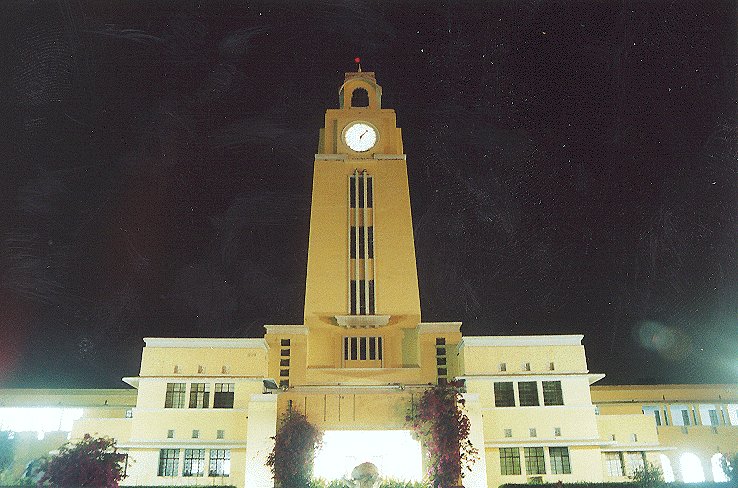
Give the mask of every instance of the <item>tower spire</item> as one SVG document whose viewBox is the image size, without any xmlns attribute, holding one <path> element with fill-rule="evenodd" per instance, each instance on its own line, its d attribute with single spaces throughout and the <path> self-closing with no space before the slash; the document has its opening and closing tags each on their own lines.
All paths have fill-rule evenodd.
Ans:
<svg viewBox="0 0 738 488">
<path fill-rule="evenodd" d="M 360 57 L 356 57 L 355 56 L 354 61 L 357 65 L 357 72 L 361 72 L 361 66 L 360 61 L 361 63 L 361 59 Z"/>
</svg>

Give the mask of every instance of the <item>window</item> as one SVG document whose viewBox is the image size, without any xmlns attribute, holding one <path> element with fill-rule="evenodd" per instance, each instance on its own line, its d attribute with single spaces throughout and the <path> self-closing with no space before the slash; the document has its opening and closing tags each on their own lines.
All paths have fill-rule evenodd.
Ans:
<svg viewBox="0 0 738 488">
<path fill-rule="evenodd" d="M 690 421 L 689 410 L 686 405 L 671 405 L 670 408 L 673 425 L 678 426 L 690 426 Z"/>
<path fill-rule="evenodd" d="M 513 382 L 495 382 L 494 385 L 495 407 L 514 407 L 515 403 L 513 386 Z"/>
<path fill-rule="evenodd" d="M 174 438 L 175 431 L 171 429 L 170 428 L 167 432 L 167 438 L 171 439 Z"/>
<path fill-rule="evenodd" d="M 233 408 L 234 404 L 234 383 L 216 383 L 214 397 L 213 408 Z"/>
<path fill-rule="evenodd" d="M 200 431 L 196 429 L 194 430 L 192 430 L 192 438 L 195 439 L 199 438 Z"/>
<path fill-rule="evenodd" d="M 522 369 L 524 371 L 531 371 L 531 366 L 529 362 L 525 362 L 524 364 L 523 362 Z"/>
<path fill-rule="evenodd" d="M 538 406 L 539 404 L 538 391 L 537 386 L 537 382 L 534 381 L 530 382 L 519 382 L 518 384 L 519 400 L 520 406 Z"/>
<path fill-rule="evenodd" d="M 605 459 L 608 475 L 608 476 L 613 477 L 620 477 L 624 476 L 622 457 L 622 453 L 618 452 L 605 452 Z"/>
<path fill-rule="evenodd" d="M 125 418 L 133 418 L 133 414 L 132 409 L 127 409 L 125 413 Z"/>
<path fill-rule="evenodd" d="M 504 429 L 504 437 L 509 438 L 513 437 L 512 436 L 512 429 Z"/>
<path fill-rule="evenodd" d="M 530 437 L 537 437 L 537 432 L 536 428 L 529 428 L 529 433 Z"/>
<path fill-rule="evenodd" d="M 223 430 L 217 430 L 216 434 L 216 438 L 219 439 L 224 439 L 225 437 L 225 431 Z"/>
<path fill-rule="evenodd" d="M 351 107 L 369 107 L 369 99 L 367 90 L 363 88 L 357 88 L 352 92 L 351 101 Z"/>
<path fill-rule="evenodd" d="M 288 358 L 284 359 L 280 359 L 280 367 L 289 367 L 290 365 L 290 359 Z"/>
<path fill-rule="evenodd" d="M 646 415 L 651 415 L 654 417 L 657 427 L 662 425 L 660 409 L 658 406 L 650 406 L 644 405 L 642 408 L 642 412 Z"/>
<path fill-rule="evenodd" d="M 520 457 L 519 448 L 500 448 L 500 457 L 501 475 L 520 475 L 521 473 Z"/>
<path fill-rule="evenodd" d="M 643 469 L 644 467 L 644 452 L 625 452 L 625 461 L 626 473 L 628 476 L 632 476 L 636 470 Z"/>
<path fill-rule="evenodd" d="M 554 362 L 550 362 L 549 365 L 549 370 L 553 371 L 554 369 L 555 371 L 555 364 Z"/>
<path fill-rule="evenodd" d="M 554 430 L 554 436 L 556 437 L 560 437 L 561 435 L 561 428 L 559 427 L 555 427 Z"/>
<path fill-rule="evenodd" d="M 446 359 L 445 357 L 437 357 L 437 365 L 441 366 L 445 366 L 447 364 Z"/>
<path fill-rule="evenodd" d="M 525 447 L 524 451 L 526 467 L 526 475 L 546 474 L 545 468 L 544 447 Z"/>
<path fill-rule="evenodd" d="M 186 383 L 167 383 L 167 387 L 165 399 L 165 408 L 185 408 Z"/>
<path fill-rule="evenodd" d="M 160 452 L 158 472 L 158 476 L 178 476 L 179 449 L 161 449 Z"/>
<path fill-rule="evenodd" d="M 282 356 L 289 357 L 290 355 L 290 349 L 281 349 L 280 354 Z"/>
<path fill-rule="evenodd" d="M 507 368 L 506 363 L 500 363 L 499 366 L 499 371 L 502 372 L 506 372 L 507 370 Z"/>
<path fill-rule="evenodd" d="M 205 367 L 202 365 L 198 365 L 198 371 L 197 369 L 198 374 L 204 374 L 205 372 Z"/>
<path fill-rule="evenodd" d="M 561 381 L 543 381 L 542 384 L 543 389 L 543 393 L 544 405 L 548 406 L 557 405 L 564 405 L 562 392 Z"/>
<path fill-rule="evenodd" d="M 230 473 L 230 449 L 210 449 L 209 476 L 213 477 L 218 476 L 228 477 Z"/>
<path fill-rule="evenodd" d="M 569 455 L 568 447 L 550 447 L 549 451 L 552 474 L 571 474 L 570 460 Z"/>
<path fill-rule="evenodd" d="M 290 339 L 281 339 L 280 341 L 280 345 L 284 347 L 284 346 L 289 347 L 290 345 Z"/>
<path fill-rule="evenodd" d="M 638 437 L 636 433 L 633 433 L 631 439 L 633 443 L 638 442 Z"/>
<path fill-rule="evenodd" d="M 344 337 L 344 360 L 349 361 L 378 361 L 382 359 L 382 337 Z"/>
<path fill-rule="evenodd" d="M 204 383 L 191 383 L 189 408 L 208 408 L 209 404 L 210 388 L 210 384 Z"/>
<path fill-rule="evenodd" d="M 184 456 L 184 462 L 182 475 L 185 477 L 200 476 L 204 476 L 205 456 L 205 449 L 185 449 Z"/>
</svg>

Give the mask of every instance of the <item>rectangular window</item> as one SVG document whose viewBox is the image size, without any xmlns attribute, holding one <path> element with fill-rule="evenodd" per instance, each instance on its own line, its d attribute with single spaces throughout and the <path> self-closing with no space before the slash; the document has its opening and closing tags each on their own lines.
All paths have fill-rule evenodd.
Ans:
<svg viewBox="0 0 738 488">
<path fill-rule="evenodd" d="M 284 347 L 289 347 L 291 342 L 290 339 L 281 339 L 280 341 L 280 345 Z"/>
<path fill-rule="evenodd" d="M 230 473 L 230 449 L 210 449 L 209 476 L 214 477 L 219 476 L 228 477 Z"/>
<path fill-rule="evenodd" d="M 611 477 L 620 477 L 624 476 L 622 457 L 622 454 L 618 452 L 605 452 L 605 458 L 608 475 Z"/>
<path fill-rule="evenodd" d="M 709 417 L 709 425 L 711 426 L 715 426 L 719 425 L 719 419 L 716 410 L 712 409 L 708 411 Z"/>
<path fill-rule="evenodd" d="M 217 430 L 216 433 L 216 439 L 224 439 L 225 437 L 225 431 L 223 430 Z"/>
<path fill-rule="evenodd" d="M 204 475 L 205 457 L 205 449 L 185 449 L 184 456 L 184 462 L 182 475 L 185 477 L 198 477 Z"/>
<path fill-rule="evenodd" d="M 549 450 L 551 469 L 553 474 L 571 474 L 570 458 L 569 455 L 568 447 L 550 447 Z"/>
<path fill-rule="evenodd" d="M 209 404 L 210 388 L 210 384 L 204 383 L 191 383 L 190 395 L 189 408 L 208 408 Z"/>
<path fill-rule="evenodd" d="M 495 382 L 494 385 L 495 407 L 514 407 L 515 403 L 513 386 L 513 382 Z"/>
<path fill-rule="evenodd" d="M 446 363 L 446 358 L 444 357 L 437 357 L 437 365 L 440 366 L 444 366 L 448 363 Z"/>
<path fill-rule="evenodd" d="M 545 466 L 544 447 L 525 447 L 524 451 L 526 467 L 526 474 L 529 475 L 546 474 Z"/>
<path fill-rule="evenodd" d="M 167 387 L 165 399 L 165 408 L 184 408 L 185 406 L 186 383 L 167 383 Z"/>
<path fill-rule="evenodd" d="M 376 361 L 382 359 L 382 337 L 377 337 L 358 336 L 356 337 L 344 337 L 343 344 L 343 354 L 344 360 L 357 361 Z"/>
<path fill-rule="evenodd" d="M 437 368 L 437 372 L 438 376 L 446 376 L 447 374 L 447 369 L 445 368 Z"/>
<path fill-rule="evenodd" d="M 370 315 L 374 315 L 376 313 L 375 306 L 374 280 L 370 280 L 368 281 L 369 289 L 369 313 Z"/>
<path fill-rule="evenodd" d="M 446 343 L 445 338 L 443 338 L 439 337 L 438 339 L 437 337 L 435 342 L 437 346 L 444 346 Z"/>
<path fill-rule="evenodd" d="M 175 431 L 171 429 L 170 428 L 167 432 L 167 438 L 174 438 Z"/>
<path fill-rule="evenodd" d="M 234 404 L 234 383 L 215 383 L 215 391 L 214 395 L 213 408 L 233 408 Z"/>
<path fill-rule="evenodd" d="M 688 426 L 690 425 L 689 411 L 687 410 L 681 410 L 683 425 Z"/>
<path fill-rule="evenodd" d="M 561 381 L 542 381 L 544 405 L 548 406 L 555 405 L 564 405 L 562 392 Z"/>
<path fill-rule="evenodd" d="M 367 176 L 367 207 L 372 209 L 373 205 L 373 177 L 369 176 Z"/>
<path fill-rule="evenodd" d="M 287 357 L 291 356 L 290 355 L 290 349 L 288 348 L 284 349 L 281 349 L 280 352 L 280 356 Z"/>
<path fill-rule="evenodd" d="M 512 436 L 512 429 L 504 429 L 504 437 L 509 438 L 513 437 Z"/>
<path fill-rule="evenodd" d="M 529 362 L 525 362 L 522 367 L 523 371 L 531 371 L 531 366 Z"/>
<path fill-rule="evenodd" d="M 280 359 L 280 366 L 283 367 L 289 367 L 290 365 L 290 359 L 288 358 L 284 359 Z"/>
<path fill-rule="evenodd" d="M 521 473 L 520 455 L 519 448 L 499 448 L 500 456 L 501 475 L 520 475 Z"/>
<path fill-rule="evenodd" d="M 506 363 L 500 363 L 499 366 L 499 371 L 502 372 L 506 372 L 507 370 Z"/>
<path fill-rule="evenodd" d="M 369 226 L 371 227 L 367 227 L 367 233 L 368 237 L 367 242 L 367 255 L 368 259 L 373 259 L 374 257 L 373 249 L 374 241 L 374 236 L 373 227 Z"/>
<path fill-rule="evenodd" d="M 536 428 L 529 428 L 529 433 L 530 437 L 534 438 L 537 437 L 537 432 Z"/>
<path fill-rule="evenodd" d="M 519 382 L 518 385 L 519 400 L 520 406 L 538 406 L 539 402 L 537 384 L 534 380 L 530 382 Z"/>
<path fill-rule="evenodd" d="M 366 298 L 365 280 L 359 280 L 359 315 L 366 315 L 367 313 L 366 307 L 367 303 Z"/>
<path fill-rule="evenodd" d="M 179 449 L 160 449 L 160 453 L 158 471 L 158 476 L 178 476 Z"/>
<path fill-rule="evenodd" d="M 200 431 L 196 429 L 192 430 L 192 438 L 194 439 L 198 439 L 200 434 Z"/>
<path fill-rule="evenodd" d="M 280 372 L 280 377 L 288 377 L 289 375 L 289 369 L 281 369 Z"/>
<path fill-rule="evenodd" d="M 559 427 L 555 427 L 554 430 L 554 436 L 556 437 L 560 437 L 561 435 L 561 428 Z"/>
</svg>

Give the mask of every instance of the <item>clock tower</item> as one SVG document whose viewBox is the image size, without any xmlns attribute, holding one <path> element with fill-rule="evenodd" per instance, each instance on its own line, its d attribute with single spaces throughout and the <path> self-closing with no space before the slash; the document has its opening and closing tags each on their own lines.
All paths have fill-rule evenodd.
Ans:
<svg viewBox="0 0 738 488">
<path fill-rule="evenodd" d="M 339 91 L 339 108 L 326 110 L 325 125 L 321 130 L 314 168 L 304 321 L 309 328 L 333 330 L 361 328 L 414 328 L 421 320 L 406 161 L 400 130 L 397 126 L 395 111 L 381 107 L 382 88 L 376 82 L 374 72 L 348 72 Z"/>
</svg>

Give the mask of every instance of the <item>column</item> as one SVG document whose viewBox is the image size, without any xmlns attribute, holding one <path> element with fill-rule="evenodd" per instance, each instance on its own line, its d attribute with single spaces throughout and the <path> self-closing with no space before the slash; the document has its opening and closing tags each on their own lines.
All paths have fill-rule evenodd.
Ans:
<svg viewBox="0 0 738 488">
<path fill-rule="evenodd" d="M 253 394 L 251 398 L 248 407 L 247 435 L 245 477 L 245 486 L 252 488 L 272 488 L 274 485 L 271 471 L 266 464 L 267 458 L 273 448 L 274 442 L 272 438 L 276 435 L 277 413 L 277 394 Z"/>
<path fill-rule="evenodd" d="M 466 488 L 487 488 L 487 479 L 485 450 L 484 427 L 481 409 L 481 403 L 479 394 L 473 393 L 467 393 L 463 394 L 466 412 L 470 422 L 470 430 L 469 439 L 474 447 L 478 450 L 477 458 L 470 472 L 467 471 L 463 479 L 463 486 Z"/>
</svg>

